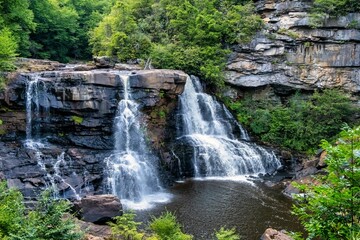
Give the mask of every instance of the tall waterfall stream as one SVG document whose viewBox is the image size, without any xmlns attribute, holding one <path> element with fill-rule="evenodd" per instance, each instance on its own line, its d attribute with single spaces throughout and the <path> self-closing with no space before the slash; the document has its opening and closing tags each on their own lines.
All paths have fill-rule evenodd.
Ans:
<svg viewBox="0 0 360 240">
<path fill-rule="evenodd" d="M 45 121 L 49 114 L 45 98 L 46 92 L 46 83 L 40 80 L 39 74 L 33 74 L 27 83 L 26 90 L 26 134 L 25 147 L 30 150 L 34 151 L 37 162 L 41 169 L 44 173 L 47 185 L 46 187 L 52 189 L 54 198 L 71 198 L 80 199 L 80 196 L 77 190 L 63 178 L 60 169 L 61 164 L 64 168 L 67 164 L 64 160 L 64 151 L 55 158 L 45 157 L 42 151 L 50 146 L 45 140 L 39 138 L 40 124 L 38 122 Z M 60 194 L 59 185 L 61 185 L 64 190 L 62 195 Z M 39 106 L 41 102 L 44 106 Z M 76 175 L 75 171 L 72 175 Z"/>
<path fill-rule="evenodd" d="M 108 183 L 111 189 L 112 194 L 119 196 L 126 207 L 134 209 L 141 209 L 151 207 L 153 203 L 160 202 L 167 202 L 170 196 L 162 191 L 157 169 L 158 160 L 156 156 L 150 152 L 146 144 L 144 131 L 140 122 L 141 116 L 139 106 L 131 97 L 131 90 L 129 86 L 129 77 L 126 75 L 119 75 L 122 81 L 124 90 L 123 99 L 119 102 L 115 120 L 115 150 L 113 154 L 104 161 L 107 163 L 108 175 Z"/>
</svg>

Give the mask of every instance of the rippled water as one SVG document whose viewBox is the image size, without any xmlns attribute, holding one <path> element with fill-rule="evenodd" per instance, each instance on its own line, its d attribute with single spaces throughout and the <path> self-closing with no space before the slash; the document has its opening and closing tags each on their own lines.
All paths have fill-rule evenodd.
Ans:
<svg viewBox="0 0 360 240">
<path fill-rule="evenodd" d="M 292 202 L 281 193 L 279 189 L 273 189 L 258 181 L 253 182 L 247 181 L 224 181 L 212 179 L 213 180 L 196 180 L 192 179 L 182 183 L 178 183 L 169 190 L 173 197 L 171 202 L 163 204 L 149 210 L 137 212 L 139 220 L 146 222 L 153 216 L 158 216 L 163 212 L 167 210 L 175 213 L 179 222 L 183 225 L 186 232 L 194 235 L 195 239 L 213 239 L 212 237 L 215 229 L 225 226 L 230 228 L 235 227 L 240 234 L 243 240 L 259 239 L 266 228 L 271 227 L 279 230 L 284 229 L 291 231 L 301 231 L 301 226 L 294 216 L 290 213 Z"/>
</svg>

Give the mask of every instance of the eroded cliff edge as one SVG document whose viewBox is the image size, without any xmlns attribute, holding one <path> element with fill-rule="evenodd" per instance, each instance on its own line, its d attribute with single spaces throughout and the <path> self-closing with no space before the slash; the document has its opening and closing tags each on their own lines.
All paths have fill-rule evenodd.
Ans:
<svg viewBox="0 0 360 240">
<path fill-rule="evenodd" d="M 227 84 L 240 91 L 236 92 L 232 90 L 232 94 L 240 94 L 249 89 L 257 89 L 257 96 L 268 97 L 288 95 L 296 90 L 311 90 L 327 88 L 341 88 L 356 95 L 360 94 L 360 13 L 354 13 L 334 19 L 327 20 L 321 27 L 313 28 L 310 24 L 309 11 L 313 2 L 308 0 L 283 1 L 277 0 L 260 0 L 255 3 L 258 12 L 265 22 L 265 28 L 253 38 L 250 43 L 234 46 L 226 68 Z"/>
</svg>

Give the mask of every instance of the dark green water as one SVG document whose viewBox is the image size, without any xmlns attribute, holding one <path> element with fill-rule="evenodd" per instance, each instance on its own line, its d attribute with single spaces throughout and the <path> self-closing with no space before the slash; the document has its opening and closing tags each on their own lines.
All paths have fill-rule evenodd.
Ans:
<svg viewBox="0 0 360 240">
<path fill-rule="evenodd" d="M 295 217 L 291 215 L 290 210 L 292 205 L 292 201 L 283 195 L 280 190 L 271 188 L 259 181 L 248 182 L 211 180 L 188 180 L 182 183 L 178 183 L 168 191 L 174 196 L 171 201 L 167 203 L 158 205 L 150 210 L 137 211 L 139 220 L 146 222 L 153 216 L 158 216 L 166 210 L 174 212 L 178 220 L 184 227 L 185 232 L 192 234 L 197 239 L 213 239 L 214 230 L 224 226 L 231 228 L 235 227 L 240 234 L 243 240 L 259 239 L 266 228 L 271 227 L 279 230 L 284 229 L 291 231 L 301 231 L 302 229 Z"/>
</svg>

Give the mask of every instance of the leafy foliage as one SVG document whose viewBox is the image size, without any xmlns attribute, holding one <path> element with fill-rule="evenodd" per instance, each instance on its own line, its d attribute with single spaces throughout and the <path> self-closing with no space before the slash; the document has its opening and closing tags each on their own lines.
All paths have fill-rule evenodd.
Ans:
<svg viewBox="0 0 360 240">
<path fill-rule="evenodd" d="M 5 182 L 0 182 L 0 239 L 19 240 L 73 240 L 82 239 L 82 233 L 77 228 L 73 220 L 69 217 L 65 217 L 65 213 L 69 210 L 70 206 L 68 202 L 64 200 L 55 200 L 51 198 L 51 192 L 45 191 L 42 195 L 35 209 L 26 213 L 22 195 L 18 190 L 12 189 L 8 189 Z"/>
<path fill-rule="evenodd" d="M 19 48 L 19 53 L 23 56 L 29 56 L 29 49 L 30 43 L 29 36 L 30 32 L 35 29 L 36 25 L 33 21 L 33 12 L 29 8 L 29 0 L 16 0 L 6 1 L 2 0 L 0 3 L 0 30 L 6 29 L 11 33 L 12 37 L 11 41 L 15 41 Z M 3 46 L 0 46 L 0 51 L 1 51 Z"/>
<path fill-rule="evenodd" d="M 24 213 L 24 206 L 22 203 L 23 198 L 20 192 L 13 189 L 7 189 L 6 182 L 0 182 L 0 239 L 9 239 L 10 233 L 16 233 L 20 228 L 22 220 Z"/>
<path fill-rule="evenodd" d="M 12 70 L 15 68 L 13 64 L 14 59 L 17 55 L 16 53 L 18 46 L 11 32 L 8 28 L 3 28 L 5 29 L 0 30 L 0 71 L 7 71 Z"/>
<path fill-rule="evenodd" d="M 360 2 L 357 0 L 315 0 L 314 3 L 311 14 L 311 19 L 310 17 L 311 24 L 315 27 L 321 26 L 325 20 L 332 17 L 336 17 L 346 15 L 347 13 L 360 11 Z"/>
<path fill-rule="evenodd" d="M 222 227 L 220 230 L 215 233 L 217 240 L 240 240 L 240 236 L 236 233 L 235 228 L 230 229 L 226 229 Z"/>
<path fill-rule="evenodd" d="M 136 215 L 132 212 L 127 212 L 129 213 L 125 213 L 121 216 L 118 216 L 114 218 L 116 222 L 114 223 L 111 222 L 107 223 L 111 226 L 111 230 L 113 239 L 118 239 L 135 240 L 139 240 L 143 239 L 144 235 L 144 233 L 143 233 L 138 230 L 138 226 L 141 225 L 141 222 L 137 222 L 134 220 L 135 216 Z"/>
<path fill-rule="evenodd" d="M 344 123 L 353 123 L 352 118 L 356 110 L 352 105 L 349 96 L 342 92 L 337 90 L 325 90 L 322 92 L 316 92 L 308 99 L 301 99 L 299 95 L 294 95 L 286 105 L 273 104 L 270 101 L 266 102 L 253 101 L 247 98 L 243 101 L 233 102 L 226 101 L 228 107 L 236 113 L 239 121 L 250 128 L 253 133 L 260 137 L 262 141 L 271 143 L 299 151 L 305 151 L 317 148 L 322 139 L 333 139 L 341 129 Z"/>
<path fill-rule="evenodd" d="M 115 0 L 16 0 L 9 1 L 0 1 L 0 31 L 10 32 L 12 42 L 18 46 L 14 49 L 18 51 L 19 55 L 25 57 L 47 58 L 67 62 L 70 58 L 85 59 L 91 57 L 91 50 L 89 46 L 89 31 L 95 27 L 102 18 L 103 14 L 108 13 Z M 3 50 L 5 43 L 0 46 L 0 54 Z"/>
<path fill-rule="evenodd" d="M 186 234 L 182 232 L 181 227 L 179 223 L 177 223 L 175 215 L 169 212 L 164 212 L 160 217 L 156 218 L 153 219 L 149 226 L 152 231 L 156 234 L 156 238 L 160 240 L 189 240 L 193 239 L 191 235 Z"/>
<path fill-rule="evenodd" d="M 295 215 L 299 216 L 300 219 L 305 228 L 309 233 L 309 239 L 313 239 L 318 237 L 322 239 L 357 239 L 360 231 L 360 127 L 352 129 L 348 128 L 341 132 L 340 137 L 334 146 L 326 141 L 322 141 L 322 146 L 327 152 L 327 157 L 326 162 L 328 165 L 327 169 L 328 175 L 318 178 L 320 184 L 302 185 L 297 185 L 305 194 L 297 197 L 298 203 L 293 209 Z"/>
<path fill-rule="evenodd" d="M 213 85 L 219 87 L 223 85 L 222 69 L 224 69 L 226 56 L 229 52 L 226 48 L 228 45 L 240 42 L 249 41 L 251 36 L 262 27 L 262 22 L 260 17 L 254 14 L 254 8 L 251 1 L 215 0 L 193 0 L 189 1 L 177 0 L 173 1 L 167 0 L 119 0 L 113 7 L 110 14 L 103 19 L 97 28 L 92 32 L 91 41 L 94 55 L 108 55 L 117 57 L 120 61 L 133 61 L 137 59 L 152 59 L 152 64 L 158 68 L 172 68 L 181 69 L 191 74 L 198 75 Z"/>
</svg>

